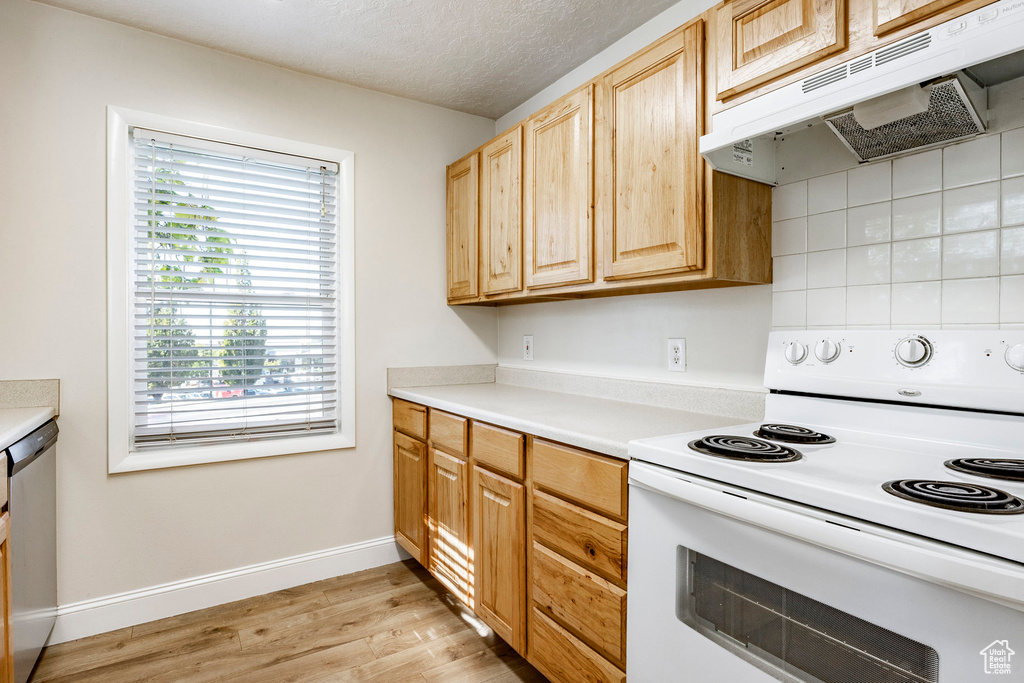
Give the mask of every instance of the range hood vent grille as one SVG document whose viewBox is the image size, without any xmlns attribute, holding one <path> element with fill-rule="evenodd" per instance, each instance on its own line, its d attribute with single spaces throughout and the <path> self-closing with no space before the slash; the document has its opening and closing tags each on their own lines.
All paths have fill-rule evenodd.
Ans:
<svg viewBox="0 0 1024 683">
<path fill-rule="evenodd" d="M 847 65 L 845 64 L 823 72 L 804 80 L 802 86 L 804 93 L 808 93 L 838 81 L 845 79 L 847 76 Z"/>
<path fill-rule="evenodd" d="M 912 150 L 974 136 L 984 132 L 985 128 L 958 79 L 952 78 L 932 84 L 928 110 L 866 131 L 857 121 L 852 109 L 824 117 L 825 121 L 861 162 L 897 155 Z"/>
<path fill-rule="evenodd" d="M 931 44 L 931 34 L 926 32 L 895 44 L 889 47 L 878 50 L 875 54 L 875 65 L 880 66 L 896 60 L 918 51 L 925 49 Z"/>
</svg>

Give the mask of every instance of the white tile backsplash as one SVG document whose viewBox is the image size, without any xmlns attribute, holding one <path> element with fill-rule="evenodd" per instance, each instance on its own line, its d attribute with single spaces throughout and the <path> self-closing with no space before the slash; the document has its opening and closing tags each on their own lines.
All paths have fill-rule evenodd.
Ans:
<svg viewBox="0 0 1024 683">
<path fill-rule="evenodd" d="M 1002 134 L 1002 177 L 1007 178 L 1019 175 L 1024 175 L 1024 127 Z"/>
<path fill-rule="evenodd" d="M 1002 275 L 1024 274 L 1024 226 L 1015 228 L 1004 228 L 1001 232 L 1001 262 L 1000 271 Z"/>
<path fill-rule="evenodd" d="M 846 259 L 847 249 L 836 249 L 825 251 L 807 253 L 807 289 L 844 287 L 846 283 Z"/>
<path fill-rule="evenodd" d="M 799 182 L 780 186 L 773 189 L 772 209 L 773 221 L 778 221 L 805 216 L 807 215 L 807 181 Z"/>
<path fill-rule="evenodd" d="M 890 162 L 881 162 L 857 167 L 847 172 L 847 196 L 848 206 L 852 207 L 891 200 L 892 194 L 892 167 Z"/>
<path fill-rule="evenodd" d="M 892 239 L 897 240 L 910 239 L 940 234 L 942 230 L 941 217 L 942 200 L 940 192 L 897 199 L 892 202 Z"/>
<path fill-rule="evenodd" d="M 891 322 L 892 326 L 913 325 L 939 325 L 941 321 L 941 291 L 942 283 L 938 281 L 931 282 L 919 282 L 897 283 L 892 285 L 891 295 L 892 299 L 891 314 Z"/>
<path fill-rule="evenodd" d="M 900 198 L 940 191 L 942 187 L 942 150 L 937 149 L 893 160 L 892 180 L 893 184 L 893 198 Z"/>
<path fill-rule="evenodd" d="M 809 215 L 817 214 L 847 208 L 847 172 L 840 172 L 808 180 L 807 187 L 807 209 Z"/>
<path fill-rule="evenodd" d="M 947 280 L 942 281 L 942 325 L 971 324 L 997 324 L 999 320 L 999 278 L 992 277 L 979 279 Z"/>
<path fill-rule="evenodd" d="M 849 325 L 890 325 L 891 307 L 890 297 L 891 285 L 885 284 L 881 285 L 853 286 L 847 287 L 847 321 Z"/>
<path fill-rule="evenodd" d="M 806 272 L 807 254 L 802 254 L 775 257 L 773 261 L 773 291 L 782 291 L 803 290 L 807 288 Z"/>
<path fill-rule="evenodd" d="M 891 241 L 891 204 L 886 202 L 854 207 L 847 211 L 847 246 L 851 247 Z"/>
<path fill-rule="evenodd" d="M 1024 275 L 1001 277 L 1000 292 L 1000 322 L 1006 324 L 1019 324 L 1024 323 Z"/>
<path fill-rule="evenodd" d="M 998 275 L 999 269 L 998 230 L 948 235 L 943 238 L 942 275 L 944 279 L 979 278 Z"/>
<path fill-rule="evenodd" d="M 950 146 L 943 149 L 943 188 L 948 189 L 997 180 L 1000 176 L 1000 136 L 986 136 Z"/>
<path fill-rule="evenodd" d="M 1000 184 L 995 182 L 985 184 L 965 187 L 943 192 L 943 201 L 944 232 L 949 233 L 988 229 L 999 227 L 999 200 Z"/>
<path fill-rule="evenodd" d="M 881 244 L 862 246 L 847 249 L 847 269 L 846 276 L 848 285 L 858 285 L 881 284 L 890 282 L 891 262 L 891 246 L 889 242 Z"/>
<path fill-rule="evenodd" d="M 886 328 L 909 325 L 918 328 L 1024 328 L 1024 128 L 882 163 L 875 163 L 775 188 L 773 250 L 775 273 L 773 325 L 793 329 L 812 327 Z"/>
<path fill-rule="evenodd" d="M 807 251 L 819 251 L 846 247 L 847 213 L 845 209 L 814 215 L 807 217 Z"/>
<path fill-rule="evenodd" d="M 800 217 L 773 223 L 772 236 L 772 255 L 777 256 L 807 252 L 807 218 Z"/>
<path fill-rule="evenodd" d="M 933 280 L 939 280 L 942 272 L 942 238 L 937 237 L 923 239 L 895 242 L 892 246 L 892 281 L 896 283 L 915 282 Z"/>
<path fill-rule="evenodd" d="M 1003 180 L 1001 189 L 1002 195 L 1002 226 L 1024 225 L 1024 176 Z"/>
</svg>

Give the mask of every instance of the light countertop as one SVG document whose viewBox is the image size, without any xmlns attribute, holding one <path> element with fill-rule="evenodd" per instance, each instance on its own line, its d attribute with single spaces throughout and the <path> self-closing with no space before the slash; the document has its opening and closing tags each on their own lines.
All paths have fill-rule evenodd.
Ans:
<svg viewBox="0 0 1024 683">
<path fill-rule="evenodd" d="M 439 386 L 392 388 L 389 393 L 395 397 L 492 424 L 620 458 L 627 458 L 627 443 L 631 440 L 736 425 L 751 421 L 741 418 L 699 413 L 498 383 L 483 383 Z"/>
<path fill-rule="evenodd" d="M 14 408 L 0 409 L 0 450 L 5 449 L 40 426 L 56 415 L 53 407 L 31 407 L 29 408 Z"/>
</svg>

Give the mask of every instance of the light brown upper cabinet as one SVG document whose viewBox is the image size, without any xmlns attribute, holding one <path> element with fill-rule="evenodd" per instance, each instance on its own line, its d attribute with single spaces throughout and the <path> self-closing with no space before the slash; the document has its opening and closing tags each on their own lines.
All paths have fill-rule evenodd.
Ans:
<svg viewBox="0 0 1024 683">
<path fill-rule="evenodd" d="M 474 297 L 478 295 L 478 255 L 477 251 L 479 186 L 478 181 L 478 153 L 474 153 L 447 167 L 446 187 L 447 213 L 447 297 L 449 301 Z"/>
<path fill-rule="evenodd" d="M 846 0 L 733 0 L 715 8 L 715 34 L 717 46 L 717 92 L 719 100 L 729 98 L 845 49 L 847 44 Z"/>
<path fill-rule="evenodd" d="M 959 4 L 962 0 L 873 0 L 873 34 L 878 37 L 909 25 L 949 7 Z"/>
<path fill-rule="evenodd" d="M 703 95 L 702 84 L 703 22 L 697 22 L 607 74 L 601 91 L 603 116 L 599 117 L 597 134 L 607 158 L 603 160 L 598 192 L 603 193 L 604 217 L 604 279 L 620 279 L 701 269 L 704 264 L 703 182 L 704 168 L 697 144 L 703 132 Z"/>
<path fill-rule="evenodd" d="M 482 295 L 489 295 L 522 290 L 522 127 L 518 126 L 486 144 L 481 150 L 480 229 L 480 267 Z"/>
<path fill-rule="evenodd" d="M 568 95 L 528 119 L 525 125 L 524 216 L 526 287 L 537 288 L 588 282 L 593 281 L 593 86 L 587 86 Z"/>
</svg>

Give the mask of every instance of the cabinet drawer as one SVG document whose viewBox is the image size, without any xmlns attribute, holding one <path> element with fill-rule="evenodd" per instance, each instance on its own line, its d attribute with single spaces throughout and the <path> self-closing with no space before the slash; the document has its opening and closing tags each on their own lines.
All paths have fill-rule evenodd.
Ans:
<svg viewBox="0 0 1024 683">
<path fill-rule="evenodd" d="M 625 521 L 627 513 L 627 462 L 540 440 L 534 439 L 532 451 L 533 478 L 535 484 L 592 509 Z"/>
<path fill-rule="evenodd" d="M 393 423 L 396 430 L 418 439 L 425 440 L 427 436 L 427 408 L 422 406 L 398 399 L 393 399 Z"/>
<path fill-rule="evenodd" d="M 449 452 L 465 456 L 467 440 L 468 422 L 466 418 L 430 409 L 429 429 L 430 439 L 433 446 L 439 446 Z"/>
<path fill-rule="evenodd" d="M 624 673 L 537 609 L 534 608 L 530 620 L 529 647 L 530 661 L 546 676 L 559 683 L 625 683 L 626 677 Z"/>
<path fill-rule="evenodd" d="M 597 576 L 534 541 L 532 551 L 532 595 L 534 602 L 603 655 L 618 663 L 624 663 L 625 657 L 626 591 Z"/>
<path fill-rule="evenodd" d="M 626 580 L 626 526 L 537 490 L 533 495 L 533 533 L 535 539 L 567 556 L 587 568 L 624 585 Z"/>
<path fill-rule="evenodd" d="M 490 467 L 521 480 L 523 476 L 523 448 L 524 438 L 522 434 L 506 430 L 481 423 L 473 422 L 471 439 L 473 456 L 477 463 Z"/>
</svg>

